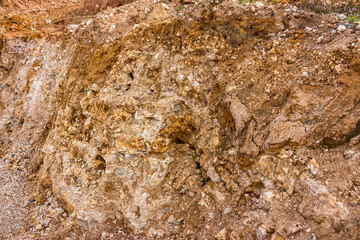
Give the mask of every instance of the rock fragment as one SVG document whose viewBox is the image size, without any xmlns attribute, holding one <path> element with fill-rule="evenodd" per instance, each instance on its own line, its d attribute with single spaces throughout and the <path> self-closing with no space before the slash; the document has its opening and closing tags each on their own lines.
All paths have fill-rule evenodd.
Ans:
<svg viewBox="0 0 360 240">
<path fill-rule="evenodd" d="M 346 26 L 344 25 L 340 25 L 337 27 L 337 31 L 340 32 L 345 31 L 346 30 Z"/>
</svg>

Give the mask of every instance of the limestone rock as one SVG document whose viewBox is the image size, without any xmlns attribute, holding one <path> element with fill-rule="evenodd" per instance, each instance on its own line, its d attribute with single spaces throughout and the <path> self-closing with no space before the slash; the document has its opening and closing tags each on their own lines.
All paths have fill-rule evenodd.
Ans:
<svg viewBox="0 0 360 240">
<path fill-rule="evenodd" d="M 245 127 L 249 120 L 250 120 L 251 116 L 247 107 L 243 104 L 241 102 L 239 99 L 234 100 L 236 101 L 231 102 L 230 109 L 232 115 L 235 121 L 236 126 L 236 130 L 241 133 L 242 131 Z"/>
</svg>

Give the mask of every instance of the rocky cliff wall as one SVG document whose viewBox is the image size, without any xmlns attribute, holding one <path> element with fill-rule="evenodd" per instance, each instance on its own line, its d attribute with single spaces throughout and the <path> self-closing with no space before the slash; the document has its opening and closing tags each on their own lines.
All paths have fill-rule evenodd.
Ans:
<svg viewBox="0 0 360 240">
<path fill-rule="evenodd" d="M 333 31 L 337 26 L 333 19 L 283 6 L 265 6 L 256 4 L 249 7 L 227 2 L 218 5 L 192 4 L 182 11 L 173 3 L 160 5 L 136 2 L 119 8 L 108 9 L 81 23 L 64 27 L 64 31 L 33 38 L 20 34 L 5 32 L 1 46 L 1 143 L 2 161 L 9 163 L 9 171 L 24 171 L 32 188 L 27 206 L 33 216 L 26 236 L 61 237 L 71 232 L 87 236 L 109 238 L 137 236 L 167 238 L 173 236 L 226 239 L 358 239 L 359 230 L 359 176 L 360 90 L 359 34 L 354 25 L 343 31 Z"/>
</svg>

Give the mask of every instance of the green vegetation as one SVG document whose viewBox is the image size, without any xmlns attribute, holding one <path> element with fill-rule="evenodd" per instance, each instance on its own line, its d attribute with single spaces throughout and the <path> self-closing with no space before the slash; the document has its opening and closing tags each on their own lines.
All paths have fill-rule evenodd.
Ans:
<svg viewBox="0 0 360 240">
<path fill-rule="evenodd" d="M 180 11 L 185 7 L 181 6 L 178 6 L 176 10 L 179 11 Z"/>
<path fill-rule="evenodd" d="M 178 11 L 176 14 L 178 16 L 180 11 L 183 9 L 184 9 L 184 7 L 180 5 L 175 9 Z"/>
<path fill-rule="evenodd" d="M 359 22 L 360 24 L 360 14 L 358 13 L 355 14 L 347 16 L 347 20 L 350 22 Z"/>
<path fill-rule="evenodd" d="M 255 0 L 238 0 L 239 3 L 245 5 L 254 1 Z"/>
</svg>

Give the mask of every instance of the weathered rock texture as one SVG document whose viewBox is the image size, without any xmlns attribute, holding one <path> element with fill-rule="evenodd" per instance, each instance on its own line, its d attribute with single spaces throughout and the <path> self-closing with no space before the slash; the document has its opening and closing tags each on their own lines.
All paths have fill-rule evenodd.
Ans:
<svg viewBox="0 0 360 240">
<path fill-rule="evenodd" d="M 118 7 L 135 1 L 133 0 L 88 0 L 84 0 L 82 6 L 78 11 L 79 14 L 93 14 L 98 12 L 109 7 Z"/>
<path fill-rule="evenodd" d="M 360 34 L 349 29 L 342 33 L 330 34 L 336 23 L 329 18 L 303 12 L 294 12 L 284 7 L 246 7 L 226 2 L 219 5 L 190 5 L 176 16 L 176 5 L 171 3 L 162 6 L 136 2 L 119 8 L 109 9 L 80 24 L 64 27 L 64 33 L 30 39 L 20 34 L 18 38 L 5 31 L 1 43 L 1 100 L 0 104 L 2 160 L 31 172 L 28 178 L 34 188 L 27 206 L 34 215 L 32 224 L 25 236 L 64 236 L 70 232 L 80 234 L 83 229 L 93 229 L 92 236 L 112 237 L 137 235 L 149 237 L 159 236 L 163 238 L 173 236 L 226 239 L 359 239 L 360 131 Z M 47 206 L 53 213 L 42 213 Z"/>
</svg>

